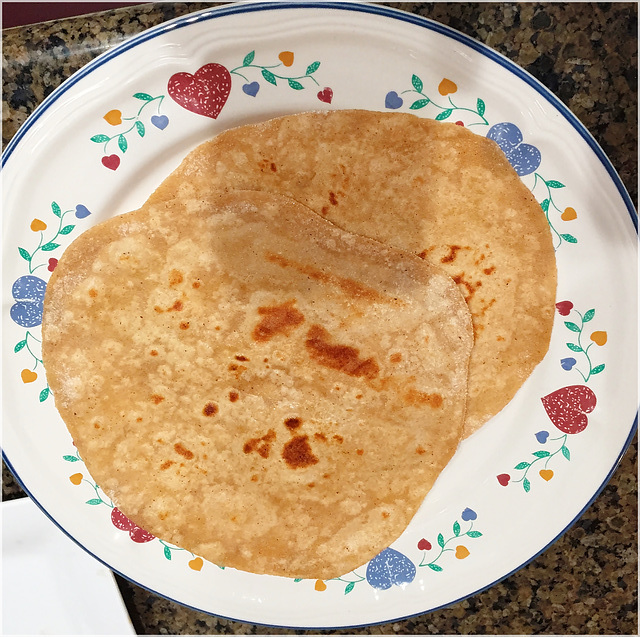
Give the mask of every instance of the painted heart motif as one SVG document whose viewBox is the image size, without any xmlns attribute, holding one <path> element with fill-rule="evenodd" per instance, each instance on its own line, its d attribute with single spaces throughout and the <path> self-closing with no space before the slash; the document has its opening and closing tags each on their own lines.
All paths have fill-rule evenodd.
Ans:
<svg viewBox="0 0 640 637">
<path fill-rule="evenodd" d="M 366 574 L 366 579 L 372 587 L 382 590 L 386 590 L 390 588 L 394 585 L 399 586 L 410 583 L 414 580 L 416 573 L 416 568 L 412 561 L 401 553 L 388 547 L 381 552 L 368 563 Z"/>
<path fill-rule="evenodd" d="M 554 425 L 562 432 L 572 434 L 579 433 L 587 427 L 588 423 L 587 414 L 593 411 L 597 402 L 596 396 L 590 388 L 584 385 L 575 385 L 562 388 L 545 396 L 541 400 L 548 416 Z"/>
<path fill-rule="evenodd" d="M 547 469 L 543 469 L 539 471 L 539 475 L 546 481 L 548 481 L 552 479 L 554 475 L 554 474 L 553 470 Z"/>
<path fill-rule="evenodd" d="M 161 130 L 165 129 L 169 123 L 169 118 L 165 115 L 153 115 L 150 120 L 152 125 Z"/>
<path fill-rule="evenodd" d="M 431 550 L 432 546 L 432 544 L 427 540 L 423 538 L 418 542 L 417 546 L 419 550 Z"/>
<path fill-rule="evenodd" d="M 570 312 L 574 307 L 572 301 L 563 301 L 556 303 L 556 308 L 561 316 L 568 316 Z"/>
<path fill-rule="evenodd" d="M 545 444 L 549 436 L 549 432 L 545 430 L 543 430 L 536 433 L 535 436 L 537 440 L 540 444 Z"/>
<path fill-rule="evenodd" d="M 120 159 L 118 155 L 114 154 L 102 157 L 101 162 L 105 167 L 111 170 L 115 171 L 119 167 L 120 163 Z"/>
<path fill-rule="evenodd" d="M 561 359 L 561 366 L 564 370 L 568 371 L 571 370 L 576 363 L 577 362 L 575 358 L 571 357 L 566 357 L 568 358 Z"/>
<path fill-rule="evenodd" d="M 46 282 L 39 278 L 31 275 L 25 275 L 17 279 L 12 286 L 12 295 L 16 302 L 10 309 L 10 315 L 13 321 L 22 327 L 29 328 L 40 325 L 42 321 L 43 303 L 46 287 Z"/>
<path fill-rule="evenodd" d="M 323 90 L 317 93 L 317 98 L 321 101 L 325 103 L 331 104 L 333 97 L 333 92 L 331 88 L 325 87 Z"/>
<path fill-rule="evenodd" d="M 469 508 L 465 508 L 462 513 L 461 516 L 462 520 L 467 521 L 472 521 L 477 519 L 477 513 L 473 510 Z"/>
<path fill-rule="evenodd" d="M 34 219 L 30 225 L 30 229 L 35 232 L 42 231 L 46 230 L 47 226 L 45 222 L 44 222 L 39 219 Z"/>
<path fill-rule="evenodd" d="M 510 475 L 505 473 L 506 474 L 501 474 L 496 477 L 498 481 L 501 486 L 507 486 L 509 483 L 510 479 Z"/>
<path fill-rule="evenodd" d="M 23 382 L 25 384 L 33 382 L 38 378 L 37 373 L 31 370 L 27 369 L 23 369 L 21 373 L 21 378 Z"/>
<path fill-rule="evenodd" d="M 577 213 L 573 207 L 566 207 L 562 213 L 561 215 L 561 219 L 565 221 L 569 221 L 574 220 L 577 218 Z"/>
<path fill-rule="evenodd" d="M 167 89 L 170 96 L 177 104 L 189 111 L 197 114 L 216 119 L 220 113 L 228 98 L 231 87 L 231 75 L 225 67 L 216 63 L 211 63 L 203 66 L 193 74 L 182 72 L 172 75 L 169 80 Z"/>
<path fill-rule="evenodd" d="M 255 81 L 250 83 L 244 84 L 242 87 L 243 92 L 248 95 L 254 97 L 256 96 L 260 88 L 259 82 Z"/>
<path fill-rule="evenodd" d="M 56 268 L 58 263 L 58 259 L 54 258 L 50 258 L 48 261 L 47 271 L 53 272 L 55 268 Z"/>
<path fill-rule="evenodd" d="M 188 565 L 192 570 L 199 571 L 201 570 L 203 565 L 203 560 L 199 556 L 188 562 Z"/>
<path fill-rule="evenodd" d="M 445 96 L 457 92 L 458 87 L 454 82 L 446 78 L 444 78 L 440 83 L 438 87 L 438 92 L 439 90 L 440 95 Z"/>
<path fill-rule="evenodd" d="M 504 122 L 493 125 L 487 134 L 487 138 L 491 139 L 496 142 L 503 151 L 509 162 L 516 171 L 519 176 L 527 175 L 533 172 L 539 167 L 541 160 L 541 152 L 534 146 L 529 144 L 523 143 L 523 137 L 519 128 L 513 123 Z"/>
<path fill-rule="evenodd" d="M 85 206 L 81 204 L 77 204 L 76 207 L 75 214 L 76 218 L 81 219 L 88 217 L 91 213 L 86 206 Z"/>
<path fill-rule="evenodd" d="M 137 543 L 145 543 L 155 539 L 155 536 L 142 529 L 126 516 L 116 507 L 113 507 L 111 514 L 111 520 L 113 525 L 120 530 L 127 531 L 131 539 L 132 540 Z"/>
<path fill-rule="evenodd" d="M 400 108 L 403 104 L 403 99 L 395 91 L 391 91 L 386 94 L 385 100 L 385 107 L 389 109 L 396 109 Z"/>
<path fill-rule="evenodd" d="M 463 545 L 458 545 L 456 548 L 455 553 L 455 557 L 458 559 L 464 559 L 470 555 L 470 553 L 468 549 Z"/>
</svg>

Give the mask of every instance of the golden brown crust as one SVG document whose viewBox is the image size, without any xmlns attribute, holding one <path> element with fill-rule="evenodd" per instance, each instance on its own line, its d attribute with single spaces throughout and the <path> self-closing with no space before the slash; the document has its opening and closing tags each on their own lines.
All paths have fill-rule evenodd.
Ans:
<svg viewBox="0 0 640 637">
<path fill-rule="evenodd" d="M 47 287 L 43 325 L 43 357 L 56 404 L 91 475 L 124 513 L 152 534 L 219 564 L 259 573 L 326 579 L 338 576 L 368 561 L 401 534 L 457 447 L 464 420 L 468 361 L 473 339 L 469 311 L 456 285 L 440 270 L 413 255 L 343 231 L 289 198 L 257 192 L 236 192 L 215 196 L 155 198 L 140 210 L 110 220 L 85 232 L 65 251 Z"/>
<path fill-rule="evenodd" d="M 473 315 L 475 345 L 470 366 L 469 399 L 465 435 L 469 436 L 507 404 L 547 352 L 552 327 L 556 285 L 556 266 L 550 231 L 539 205 L 494 142 L 460 127 L 407 114 L 350 110 L 292 115 L 228 131 L 195 149 L 150 199 L 199 194 L 218 190 L 249 189 L 288 195 L 345 229 L 415 253 L 441 267 L 457 281 Z"/>
</svg>

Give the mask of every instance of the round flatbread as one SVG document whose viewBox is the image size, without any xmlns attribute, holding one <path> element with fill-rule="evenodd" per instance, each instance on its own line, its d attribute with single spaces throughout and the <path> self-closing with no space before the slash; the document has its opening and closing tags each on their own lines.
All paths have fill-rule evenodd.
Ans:
<svg viewBox="0 0 640 637">
<path fill-rule="evenodd" d="M 221 190 L 246 189 L 286 194 L 345 229 L 415 253 L 444 269 L 459 285 L 472 312 L 475 340 L 470 366 L 469 393 L 465 437 L 474 432 L 508 403 L 547 352 L 551 335 L 556 286 L 556 263 L 550 230 L 540 206 L 494 142 L 457 125 L 420 118 L 411 114 L 346 110 L 292 115 L 229 130 L 194 150 L 152 196 L 151 201 L 187 196 L 196 197 Z"/>
<path fill-rule="evenodd" d="M 215 196 L 199 188 L 197 197 L 157 197 L 138 211 L 119 216 L 86 231 L 66 249 L 46 288 L 43 324 L 43 358 L 55 402 L 92 477 L 125 515 L 154 535 L 221 565 L 253 572 L 292 577 L 330 579 L 367 562 L 401 535 L 458 445 L 464 423 L 468 362 L 473 340 L 470 313 L 457 285 L 439 269 L 410 254 L 340 229 L 292 199 L 266 193 L 237 191 Z"/>
</svg>

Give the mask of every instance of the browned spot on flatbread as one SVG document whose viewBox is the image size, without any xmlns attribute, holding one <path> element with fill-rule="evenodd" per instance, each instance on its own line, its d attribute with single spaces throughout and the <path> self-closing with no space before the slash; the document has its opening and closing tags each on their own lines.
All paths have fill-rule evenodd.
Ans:
<svg viewBox="0 0 640 637">
<path fill-rule="evenodd" d="M 288 336 L 299 325 L 304 322 L 304 315 L 294 307 L 295 300 L 290 300 L 280 305 L 261 307 L 258 308 L 258 313 L 262 318 L 253 331 L 253 339 L 259 342 L 265 342 L 277 335 L 283 335 Z"/>
<path fill-rule="evenodd" d="M 184 306 L 184 303 L 180 300 L 176 300 L 172 306 L 168 308 L 167 309 L 168 312 L 175 311 L 179 311 L 183 310 Z"/>
<path fill-rule="evenodd" d="M 338 205 L 338 201 L 336 196 L 334 192 L 330 190 L 329 195 L 329 200 L 332 205 Z"/>
<path fill-rule="evenodd" d="M 235 402 L 239 399 L 239 395 L 238 392 L 234 391 L 231 391 L 229 394 L 229 398 L 230 402 Z"/>
<path fill-rule="evenodd" d="M 184 279 L 183 275 L 180 271 L 176 269 L 172 269 L 169 274 L 169 285 L 174 286 L 182 283 Z"/>
<path fill-rule="evenodd" d="M 393 363 L 399 363 L 402 359 L 402 354 L 400 353 L 395 353 L 390 356 L 390 361 Z"/>
<path fill-rule="evenodd" d="M 336 434 L 331 437 L 335 440 L 335 441 L 341 444 L 344 440 L 343 436 Z"/>
<path fill-rule="evenodd" d="M 360 353 L 357 348 L 346 345 L 337 345 L 329 343 L 330 335 L 327 330 L 319 325 L 312 325 L 308 332 L 305 344 L 307 351 L 312 359 L 321 365 L 355 377 L 363 377 L 370 380 L 377 377 L 379 373 L 379 367 L 373 358 L 364 359 L 360 358 Z"/>
<path fill-rule="evenodd" d="M 156 357 L 154 356 L 158 356 L 158 351 L 154 349 L 150 351 L 150 355 Z"/>
<path fill-rule="evenodd" d="M 187 321 L 182 321 L 179 326 L 181 330 L 185 330 L 189 329 L 190 323 Z"/>
<path fill-rule="evenodd" d="M 174 461 L 168 460 L 161 464 L 160 468 L 161 470 L 165 470 L 172 466 L 174 463 Z"/>
<path fill-rule="evenodd" d="M 98 294 L 97 290 L 96 290 L 93 288 L 91 288 L 88 293 L 91 298 L 96 298 Z"/>
<path fill-rule="evenodd" d="M 195 289 L 198 289 L 201 285 L 200 281 L 197 280 L 192 283 L 192 287 Z"/>
<path fill-rule="evenodd" d="M 452 277 L 456 284 L 463 286 L 466 290 L 466 294 L 464 294 L 465 299 L 468 303 L 471 299 L 479 287 L 481 287 L 482 283 L 481 281 L 477 281 L 474 283 L 469 281 L 464 278 L 465 273 L 463 272 L 460 274 Z"/>
<path fill-rule="evenodd" d="M 437 408 L 441 407 L 443 403 L 443 399 L 441 395 L 437 393 L 428 393 L 417 390 L 411 387 L 406 393 L 404 397 L 406 402 L 411 405 L 417 405 L 426 404 L 433 408 Z"/>
<path fill-rule="evenodd" d="M 422 455 L 427 452 L 426 451 L 423 447 L 419 446 L 416 449 L 416 453 L 420 455 Z"/>
<path fill-rule="evenodd" d="M 272 443 L 276 439 L 276 435 L 274 429 L 269 429 L 267 433 L 263 436 L 258 438 L 253 438 L 249 440 L 244 444 L 243 449 L 244 453 L 248 454 L 256 451 L 259 455 L 265 459 L 269 457 Z"/>
<path fill-rule="evenodd" d="M 175 443 L 174 446 L 174 450 L 180 455 L 189 460 L 193 458 L 194 456 L 193 452 L 186 448 L 180 443 Z"/>
<path fill-rule="evenodd" d="M 314 438 L 319 441 L 323 442 L 327 442 L 327 438 L 325 434 L 321 432 L 317 432 L 315 433 L 314 434 Z"/>
<path fill-rule="evenodd" d="M 294 469 L 307 467 L 317 463 L 318 459 L 313 453 L 308 441 L 308 435 L 294 437 L 283 446 L 282 456 L 289 467 Z"/>
<path fill-rule="evenodd" d="M 469 249 L 469 246 L 450 245 L 448 254 L 440 259 L 441 263 L 449 263 L 454 262 L 456 258 L 459 251 L 465 249 Z"/>
<path fill-rule="evenodd" d="M 487 268 L 484 268 L 483 270 L 484 274 L 488 276 L 492 274 L 495 270 L 496 269 L 495 266 L 491 266 Z"/>
<path fill-rule="evenodd" d="M 273 172 L 277 172 L 277 167 L 275 163 L 271 162 L 270 167 L 271 171 Z"/>
<path fill-rule="evenodd" d="M 151 397 L 152 403 L 153 401 L 155 405 L 159 404 L 166 399 L 162 396 L 158 394 L 152 394 Z"/>
<path fill-rule="evenodd" d="M 236 360 L 245 362 L 250 360 L 248 358 L 242 355 L 236 355 L 235 358 Z"/>
<path fill-rule="evenodd" d="M 218 412 L 218 408 L 216 404 L 212 402 L 208 402 L 204 407 L 202 412 L 204 416 L 210 417 L 214 415 Z"/>
<path fill-rule="evenodd" d="M 303 421 L 299 418 L 287 418 L 284 422 L 285 426 L 289 429 L 294 430 L 300 427 Z"/>
<path fill-rule="evenodd" d="M 389 300 L 374 289 L 364 285 L 352 279 L 331 274 L 325 272 L 312 266 L 300 263 L 279 255 L 270 253 L 265 254 L 267 260 L 284 268 L 291 267 L 301 273 L 317 281 L 339 287 L 341 291 L 350 296 L 360 298 L 366 298 L 372 301 L 378 301 Z"/>
</svg>

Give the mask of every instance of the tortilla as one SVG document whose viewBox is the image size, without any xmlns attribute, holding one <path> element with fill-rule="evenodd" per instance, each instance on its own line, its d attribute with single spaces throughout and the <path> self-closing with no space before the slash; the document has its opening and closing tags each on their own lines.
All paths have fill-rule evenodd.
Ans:
<svg viewBox="0 0 640 637">
<path fill-rule="evenodd" d="M 113 218 L 82 233 L 63 254 L 47 286 L 42 330 L 44 362 L 55 402 L 92 477 L 123 513 L 148 532 L 222 566 L 286 577 L 330 579 L 366 563 L 402 533 L 456 449 L 464 423 L 468 362 L 473 339 L 469 310 L 455 283 L 440 270 L 411 254 L 341 230 L 292 199 L 266 193 L 239 191 L 215 196 L 200 189 L 197 197 L 158 198 L 137 211 Z"/>
<path fill-rule="evenodd" d="M 230 130 L 194 149 L 151 198 L 150 202 L 187 196 L 196 198 L 218 190 L 245 189 L 284 194 L 304 204 L 342 228 L 412 252 L 443 268 L 459 285 L 472 312 L 475 340 L 469 371 L 469 397 L 464 436 L 468 436 L 499 412 L 512 398 L 549 349 L 556 289 L 556 265 L 550 230 L 541 208 L 494 142 L 457 125 L 420 118 L 411 114 L 343 110 L 319 113 L 302 113 Z"/>
</svg>

